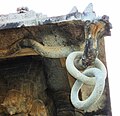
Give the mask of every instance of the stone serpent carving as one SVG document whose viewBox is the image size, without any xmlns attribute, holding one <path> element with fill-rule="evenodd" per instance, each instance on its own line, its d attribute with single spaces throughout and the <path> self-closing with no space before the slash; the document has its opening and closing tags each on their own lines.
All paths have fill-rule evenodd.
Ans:
<svg viewBox="0 0 120 116">
<path fill-rule="evenodd" d="M 93 103 L 97 102 L 98 98 L 99 99 L 103 92 L 105 84 L 105 81 L 107 73 L 106 69 L 104 65 L 100 60 L 96 58 L 95 63 L 95 68 L 91 68 L 87 69 L 81 73 L 74 65 L 74 61 L 76 57 L 77 55 L 78 57 L 78 55 L 82 57 L 83 52 L 74 52 L 72 53 L 67 57 L 66 62 L 66 67 L 68 71 L 73 77 L 77 79 L 74 84 L 71 91 L 71 101 L 74 106 L 79 109 L 87 110 Z M 79 100 L 78 94 L 83 84 L 91 85 L 95 85 L 94 89 L 90 96 L 85 100 L 83 101 Z M 91 78 L 92 77 L 94 78 Z"/>
</svg>

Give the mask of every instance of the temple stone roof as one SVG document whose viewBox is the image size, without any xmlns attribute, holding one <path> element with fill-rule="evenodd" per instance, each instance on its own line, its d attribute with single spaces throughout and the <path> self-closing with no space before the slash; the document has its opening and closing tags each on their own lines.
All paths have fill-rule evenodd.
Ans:
<svg viewBox="0 0 120 116">
<path fill-rule="evenodd" d="M 44 24 L 49 23 L 53 23 L 66 21 L 75 20 L 80 20 L 84 21 L 88 20 L 91 21 L 96 19 L 96 15 L 94 11 L 93 10 L 93 6 L 91 2 L 85 9 L 82 13 L 78 11 L 78 9 L 74 6 L 70 12 L 68 14 L 60 16 L 51 17 L 47 17 L 47 15 L 43 15 L 42 13 L 36 13 L 35 11 L 31 10 L 29 12 L 28 8 L 24 13 L 24 9 L 22 9 L 19 11 L 17 8 L 17 13 L 12 13 L 5 15 L 0 15 L 0 29 L 14 28 L 18 28 L 24 26 L 32 26 Z M 22 10 L 22 12 L 20 11 Z"/>
</svg>

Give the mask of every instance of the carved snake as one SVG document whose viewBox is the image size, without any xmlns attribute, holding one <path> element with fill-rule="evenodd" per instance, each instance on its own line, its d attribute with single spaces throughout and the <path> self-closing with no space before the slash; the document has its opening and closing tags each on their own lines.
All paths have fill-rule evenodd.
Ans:
<svg viewBox="0 0 120 116">
<path fill-rule="evenodd" d="M 107 73 L 106 69 L 103 63 L 97 58 L 96 57 L 95 63 L 95 67 L 97 68 L 91 68 L 87 69 L 83 72 L 81 73 L 74 65 L 74 61 L 77 55 L 82 56 L 83 53 L 81 52 L 74 52 L 72 53 L 67 57 L 66 62 L 66 67 L 68 71 L 73 77 L 77 79 L 74 84 L 71 91 L 71 101 L 74 106 L 79 109 L 87 110 L 93 103 L 97 102 L 97 101 L 101 96 L 103 92 L 105 84 L 105 80 Z M 78 95 L 81 88 L 83 84 L 91 85 L 95 85 L 94 89 L 92 93 L 87 99 L 83 101 L 79 100 L 79 96 Z"/>
</svg>

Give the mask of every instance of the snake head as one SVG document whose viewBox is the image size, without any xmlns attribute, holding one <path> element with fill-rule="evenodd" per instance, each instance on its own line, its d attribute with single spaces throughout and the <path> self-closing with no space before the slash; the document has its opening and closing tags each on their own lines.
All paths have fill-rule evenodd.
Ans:
<svg viewBox="0 0 120 116">
<path fill-rule="evenodd" d="M 112 25 L 109 21 L 109 16 L 105 15 L 103 15 L 101 20 L 105 23 L 105 27 L 104 36 L 111 36 L 111 33 L 110 29 L 112 29 Z"/>
</svg>

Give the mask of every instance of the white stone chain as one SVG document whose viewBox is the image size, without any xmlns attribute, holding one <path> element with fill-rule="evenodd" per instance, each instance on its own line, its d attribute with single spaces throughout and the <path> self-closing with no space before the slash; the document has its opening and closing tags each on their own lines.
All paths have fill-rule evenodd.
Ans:
<svg viewBox="0 0 120 116">
<path fill-rule="evenodd" d="M 66 67 L 68 71 L 76 80 L 71 90 L 71 101 L 74 106 L 75 107 L 79 109 L 81 109 L 86 110 L 100 98 L 103 92 L 105 85 L 105 81 L 107 74 L 106 68 L 105 67 L 103 63 L 97 58 L 96 57 L 95 64 L 95 68 L 91 68 L 84 70 L 86 71 L 80 72 L 74 65 L 74 61 L 76 57 L 77 56 L 81 56 L 82 58 L 83 53 L 81 52 L 73 52 L 69 54 L 66 60 Z M 81 88 L 83 84 L 91 85 L 95 85 L 95 86 L 92 93 L 91 94 L 86 100 L 82 101 L 80 100 L 78 95 Z"/>
</svg>

